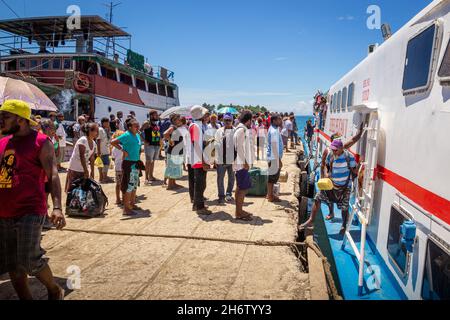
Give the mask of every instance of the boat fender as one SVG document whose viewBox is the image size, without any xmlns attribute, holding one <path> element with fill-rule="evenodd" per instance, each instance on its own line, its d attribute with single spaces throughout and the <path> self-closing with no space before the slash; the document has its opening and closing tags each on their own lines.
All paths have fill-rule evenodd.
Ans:
<svg viewBox="0 0 450 320">
<path fill-rule="evenodd" d="M 401 240 L 402 244 L 406 247 L 407 251 L 411 253 L 413 252 L 413 248 L 417 232 L 417 228 L 415 223 L 412 221 L 405 221 L 400 227 Z"/>
</svg>

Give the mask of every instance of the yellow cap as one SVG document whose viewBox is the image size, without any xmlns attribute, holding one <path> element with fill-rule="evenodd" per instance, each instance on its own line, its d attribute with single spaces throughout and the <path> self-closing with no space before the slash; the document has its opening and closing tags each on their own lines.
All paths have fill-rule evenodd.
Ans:
<svg viewBox="0 0 450 320">
<path fill-rule="evenodd" d="M 31 126 L 36 126 L 39 124 L 37 123 L 31 119 L 31 110 L 30 106 L 26 102 L 19 100 L 6 100 L 0 108 L 0 112 L 6 112 L 17 115 L 18 116 L 29 121 Z"/>
</svg>

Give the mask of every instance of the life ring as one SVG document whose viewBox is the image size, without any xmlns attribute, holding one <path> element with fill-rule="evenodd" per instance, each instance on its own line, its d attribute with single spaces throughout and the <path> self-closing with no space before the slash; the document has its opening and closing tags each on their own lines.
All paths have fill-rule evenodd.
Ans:
<svg viewBox="0 0 450 320">
<path fill-rule="evenodd" d="M 90 87 L 90 80 L 89 76 L 82 74 L 78 74 L 75 79 L 73 83 L 74 88 L 79 92 L 86 92 Z"/>
</svg>

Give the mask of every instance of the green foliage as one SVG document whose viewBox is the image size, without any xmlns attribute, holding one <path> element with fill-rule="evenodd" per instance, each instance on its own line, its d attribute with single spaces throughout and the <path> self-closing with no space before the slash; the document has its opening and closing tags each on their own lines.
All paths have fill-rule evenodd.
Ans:
<svg viewBox="0 0 450 320">
<path fill-rule="evenodd" d="M 217 105 L 212 105 L 205 103 L 204 102 L 203 107 L 207 108 L 210 112 L 214 112 L 218 110 L 226 107 L 230 107 L 234 108 L 240 112 L 240 111 L 245 110 L 249 110 L 253 112 L 254 113 L 264 113 L 269 111 L 266 107 L 258 105 L 257 106 L 247 105 L 244 106 L 236 105 L 229 104 L 229 105 L 220 104 L 216 106 Z"/>
</svg>

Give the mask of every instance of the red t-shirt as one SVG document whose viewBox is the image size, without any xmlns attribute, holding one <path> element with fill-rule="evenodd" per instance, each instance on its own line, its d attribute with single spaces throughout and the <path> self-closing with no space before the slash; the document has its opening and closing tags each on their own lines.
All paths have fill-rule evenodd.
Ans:
<svg viewBox="0 0 450 320">
<path fill-rule="evenodd" d="M 8 136 L 0 139 L 0 218 L 14 218 L 32 214 L 42 216 L 47 215 L 47 209 L 45 189 L 45 183 L 46 175 L 40 161 L 40 153 L 44 144 L 49 138 L 45 135 L 34 131 L 27 136 L 12 141 L 12 136 Z"/>
<path fill-rule="evenodd" d="M 202 146 L 203 141 L 198 141 L 200 140 L 200 136 L 199 127 L 196 125 L 191 125 L 189 129 L 189 131 L 191 139 L 191 143 L 194 145 L 198 143 Z M 201 160 L 200 162 L 193 163 L 192 166 L 193 169 L 198 169 L 203 168 L 203 164 Z M 192 161 L 194 161 L 193 158 Z"/>
</svg>

